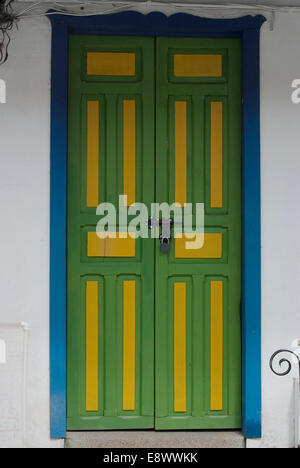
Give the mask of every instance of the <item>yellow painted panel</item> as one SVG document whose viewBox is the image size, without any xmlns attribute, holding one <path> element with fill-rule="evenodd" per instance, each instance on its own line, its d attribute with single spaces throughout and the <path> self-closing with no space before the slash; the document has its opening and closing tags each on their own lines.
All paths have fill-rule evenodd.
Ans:
<svg viewBox="0 0 300 468">
<path fill-rule="evenodd" d="M 98 281 L 88 281 L 86 284 L 86 411 L 98 411 Z"/>
<path fill-rule="evenodd" d="M 136 54 L 134 53 L 103 52 L 88 52 L 87 57 L 87 75 L 110 76 L 135 76 L 136 72 Z"/>
<path fill-rule="evenodd" d="M 125 238 L 123 238 L 124 234 L 122 233 L 115 233 L 116 238 L 110 238 L 108 237 L 103 239 L 99 238 L 96 232 L 88 232 L 87 253 L 87 257 L 135 257 L 135 239 L 130 237 L 129 235 Z"/>
<path fill-rule="evenodd" d="M 174 77 L 222 77 L 222 55 L 214 54 L 174 54 Z"/>
<path fill-rule="evenodd" d="M 175 283 L 174 286 L 174 412 L 186 412 L 186 283 Z"/>
<path fill-rule="evenodd" d="M 211 102 L 211 148 L 210 179 L 211 177 L 210 185 L 211 189 L 210 202 L 212 208 L 222 208 L 223 204 L 223 102 Z"/>
<path fill-rule="evenodd" d="M 135 410 L 135 313 L 136 281 L 124 281 L 123 286 L 123 410 Z"/>
<path fill-rule="evenodd" d="M 211 281 L 210 287 L 211 291 L 211 376 L 210 399 L 210 407 L 212 411 L 221 411 L 223 408 L 223 281 Z"/>
<path fill-rule="evenodd" d="M 86 185 L 87 207 L 97 207 L 99 203 L 99 101 L 88 101 L 87 106 L 87 176 Z"/>
<path fill-rule="evenodd" d="M 175 243 L 175 258 L 200 259 L 209 259 L 222 258 L 222 233 L 204 233 L 204 244 L 202 248 L 193 250 L 194 249 L 186 249 L 186 242 L 190 242 L 194 239 L 187 239 L 184 235 L 180 238 L 176 236 Z"/>
<path fill-rule="evenodd" d="M 183 206 L 186 204 L 187 192 L 187 105 L 186 101 L 176 101 L 175 104 L 175 202 Z"/>
<path fill-rule="evenodd" d="M 124 195 L 127 195 L 127 205 L 129 206 L 135 203 L 136 183 L 136 100 L 124 100 L 123 105 L 123 175 Z"/>
</svg>

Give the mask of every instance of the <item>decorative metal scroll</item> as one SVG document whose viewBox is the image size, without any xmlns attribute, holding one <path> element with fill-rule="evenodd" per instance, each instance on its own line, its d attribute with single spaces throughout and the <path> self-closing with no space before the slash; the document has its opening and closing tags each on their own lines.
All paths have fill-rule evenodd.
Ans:
<svg viewBox="0 0 300 468">
<path fill-rule="evenodd" d="M 281 350 L 276 351 L 271 357 L 269 365 L 273 373 L 279 376 L 284 376 L 288 375 L 291 371 L 293 366 L 292 359 L 293 358 L 289 359 L 286 357 L 281 358 L 278 362 L 278 365 L 281 370 L 275 370 L 274 366 L 274 362 L 275 360 L 280 354 L 287 353 L 291 355 L 295 358 L 295 364 L 297 361 L 298 365 L 299 379 L 300 381 L 300 359 L 298 355 L 292 351 L 284 349 L 279 349 Z M 288 366 L 285 370 L 281 368 L 283 367 L 281 366 Z"/>
<path fill-rule="evenodd" d="M 12 4 L 14 0 L 0 0 L 0 65 L 6 62 L 8 55 L 8 47 L 11 40 L 10 36 L 10 32 L 12 29 L 17 19 L 13 12 Z"/>
</svg>

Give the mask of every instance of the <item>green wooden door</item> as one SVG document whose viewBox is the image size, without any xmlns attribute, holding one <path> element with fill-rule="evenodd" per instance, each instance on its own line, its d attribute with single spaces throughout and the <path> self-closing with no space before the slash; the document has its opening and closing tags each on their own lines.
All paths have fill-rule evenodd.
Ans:
<svg viewBox="0 0 300 468">
<path fill-rule="evenodd" d="M 196 203 L 205 203 L 205 234 L 203 247 L 198 250 L 188 250 L 184 239 L 174 239 L 169 255 L 160 253 L 159 244 L 156 248 L 156 429 L 169 429 L 235 428 L 241 426 L 241 352 L 240 335 L 241 269 L 241 104 L 240 41 L 234 40 L 158 38 L 157 42 L 156 147 L 157 160 L 156 183 L 156 193 L 158 202 L 193 203 L 193 214 Z"/>
<path fill-rule="evenodd" d="M 149 206 L 154 198 L 155 181 L 154 172 L 155 148 L 154 79 L 154 39 L 147 38 L 75 36 L 70 41 L 69 116 L 68 193 L 68 392 L 67 424 L 69 429 L 104 429 L 149 428 L 154 426 L 154 240 L 144 242 L 140 239 L 122 238 L 103 240 L 98 238 L 95 231 L 97 222 L 96 207 L 100 202 L 108 202 L 118 206 L 118 195 L 127 194 L 129 203 L 140 200 Z M 123 232 L 125 227 L 116 222 L 115 232 Z"/>
<path fill-rule="evenodd" d="M 241 272 L 241 133 L 240 40 L 73 36 L 70 41 L 68 203 L 68 429 L 79 430 L 151 428 L 164 429 L 232 428 L 241 426 L 240 328 Z M 123 238 L 119 233 L 115 239 L 100 240 L 95 231 L 97 221 L 96 208 L 100 202 L 118 203 L 118 195 L 128 195 L 128 203 L 144 202 L 149 210 L 152 202 L 205 203 L 205 234 L 203 248 L 187 251 L 184 239 L 172 239 L 170 253 L 160 253 L 159 240 Z M 116 221 L 115 232 L 124 232 L 124 226 Z"/>
</svg>

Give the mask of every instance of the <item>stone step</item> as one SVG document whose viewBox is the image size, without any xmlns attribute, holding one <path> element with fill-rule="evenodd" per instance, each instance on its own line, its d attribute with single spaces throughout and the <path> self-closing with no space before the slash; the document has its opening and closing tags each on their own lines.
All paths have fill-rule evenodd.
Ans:
<svg viewBox="0 0 300 468">
<path fill-rule="evenodd" d="M 200 448 L 245 448 L 245 438 L 240 432 L 234 431 L 92 431 L 90 432 L 68 432 L 65 443 L 65 448 Z"/>
</svg>

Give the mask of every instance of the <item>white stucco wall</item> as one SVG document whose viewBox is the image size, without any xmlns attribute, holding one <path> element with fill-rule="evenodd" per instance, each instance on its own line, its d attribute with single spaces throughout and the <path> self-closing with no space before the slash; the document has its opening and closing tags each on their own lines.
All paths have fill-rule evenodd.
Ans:
<svg viewBox="0 0 300 468">
<path fill-rule="evenodd" d="M 51 441 L 49 437 L 49 210 L 49 147 L 50 125 L 50 49 L 51 30 L 47 19 L 23 20 L 13 35 L 8 64 L 0 67 L 0 78 L 5 79 L 7 86 L 7 104 L 0 104 L 0 206 L 1 218 L 0 241 L 0 323 L 27 321 L 29 325 L 26 445 L 32 447 L 57 447 L 63 445 L 58 441 Z M 263 437 L 261 441 L 248 441 L 248 446 L 287 447 L 293 445 L 292 404 L 292 378 L 288 377 L 282 379 L 271 374 L 268 363 L 271 353 L 280 347 L 290 347 L 300 334 L 300 218 L 299 214 L 300 192 L 300 105 L 291 104 L 291 82 L 300 76 L 300 14 L 283 14 L 277 15 L 273 32 L 265 25 L 262 32 L 261 81 L 262 203 L 262 274 L 263 422 Z M 0 446 L 23 446 L 23 434 L 12 427 L 8 432 L 2 419 L 0 430 Z M 0 387 L 0 398 L 13 408 L 14 402 L 9 391 L 2 392 Z"/>
<path fill-rule="evenodd" d="M 59 446 L 60 442 L 49 440 L 49 256 L 49 158 L 50 118 L 50 67 L 51 31 L 47 18 L 36 21 L 27 20 L 20 23 L 18 31 L 14 31 L 8 64 L 1 67 L 0 76 L 7 83 L 7 104 L 0 104 L 0 208 L 1 218 L 0 241 L 0 323 L 25 321 L 29 323 L 27 414 L 27 445 L 33 447 Z M 0 447 L 9 445 L 22 446 L 23 441 L 22 433 L 14 434 L 4 430 L 5 424 L 2 420 L 0 435 Z M 14 392 L 7 391 L 3 396 L 0 385 L 1 400 L 5 399 L 7 406 L 13 407 L 18 403 L 13 398 Z M 11 364 L 8 358 L 6 366 Z M 14 385 L 20 385 L 19 379 Z"/>
<path fill-rule="evenodd" d="M 273 31 L 269 30 L 268 26 L 264 26 L 261 37 L 261 161 L 262 203 L 261 207 L 262 225 L 262 360 L 263 382 L 263 437 L 261 441 L 249 442 L 248 446 L 282 447 L 293 446 L 293 429 L 292 380 L 291 376 L 280 378 L 270 373 L 268 362 L 271 354 L 279 348 L 292 348 L 293 342 L 300 337 L 300 219 L 298 206 L 300 202 L 300 104 L 296 105 L 291 102 L 291 84 L 293 80 L 300 77 L 300 14 L 281 14 L 276 17 Z"/>
</svg>

